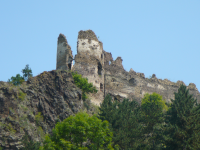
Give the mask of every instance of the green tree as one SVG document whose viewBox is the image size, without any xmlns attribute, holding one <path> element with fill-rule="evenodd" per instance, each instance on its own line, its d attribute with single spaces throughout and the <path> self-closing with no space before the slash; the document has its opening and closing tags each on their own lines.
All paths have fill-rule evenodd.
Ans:
<svg viewBox="0 0 200 150">
<path fill-rule="evenodd" d="M 29 67 L 29 65 L 26 65 L 24 70 L 23 68 L 22 70 L 23 76 L 22 76 L 19 74 L 18 74 L 14 77 L 13 75 L 10 80 L 9 78 L 8 81 L 8 82 L 12 83 L 14 85 L 19 85 L 23 83 L 23 82 L 28 80 L 28 78 L 33 76 L 32 73 L 32 71 Z"/>
<path fill-rule="evenodd" d="M 140 144 L 142 125 L 139 123 L 141 115 L 141 110 L 138 103 L 135 101 L 129 101 L 128 99 L 124 99 L 122 103 L 116 102 L 117 101 L 112 102 L 112 99 L 110 95 L 107 95 L 104 100 L 102 104 L 101 104 L 99 117 L 103 120 L 107 120 L 110 122 L 110 126 L 113 132 L 113 139 L 114 145 L 119 145 L 120 149 L 134 149 L 139 148 Z"/>
<path fill-rule="evenodd" d="M 23 70 L 22 68 L 23 77 L 26 82 L 30 76 L 31 78 L 33 76 L 31 68 L 30 69 L 28 63 Z"/>
<path fill-rule="evenodd" d="M 111 125 L 112 126 L 113 124 L 114 118 L 115 120 L 114 116 L 116 113 L 117 108 L 116 108 L 118 104 L 115 100 L 115 102 L 112 102 L 112 98 L 108 93 L 100 106 L 99 111 L 100 109 L 99 117 L 102 121 L 107 120 Z"/>
<path fill-rule="evenodd" d="M 87 78 L 83 78 L 81 74 L 79 74 L 76 72 L 77 73 L 72 72 L 72 75 L 75 83 L 78 87 L 82 89 L 82 98 L 84 101 L 87 97 L 87 96 L 86 94 L 90 92 L 90 93 L 94 93 L 93 92 L 97 93 L 97 91 L 95 87 L 94 87 L 92 83 L 88 83 L 88 79 Z"/>
<path fill-rule="evenodd" d="M 17 74 L 16 77 L 13 77 L 12 75 L 11 79 L 8 79 L 8 82 L 12 83 L 14 85 L 18 85 L 22 84 L 23 81 L 24 83 L 24 79 L 21 75 L 20 77 L 20 74 Z"/>
<path fill-rule="evenodd" d="M 172 102 L 171 107 L 168 112 L 166 116 L 166 123 L 167 123 L 165 127 L 166 128 L 165 133 L 165 141 L 166 149 L 169 150 L 195 150 L 200 149 L 200 106 L 198 103 L 197 105 L 197 100 L 193 98 L 193 96 L 189 94 L 189 90 L 183 85 L 182 84 L 178 90 L 178 93 L 174 93 L 175 95 L 175 100 L 171 100 Z"/>
<path fill-rule="evenodd" d="M 163 133 L 164 131 L 162 130 L 164 122 L 164 111 L 165 113 L 168 109 L 168 107 L 165 102 L 162 98 L 162 96 L 156 93 L 149 94 L 147 93 L 142 100 L 141 106 L 143 114 L 142 121 L 143 122 L 145 126 L 144 127 L 143 134 L 145 135 L 144 138 L 144 139 L 148 141 L 146 144 L 144 144 L 147 149 L 161 149 L 162 146 L 163 148 Z"/>
<path fill-rule="evenodd" d="M 111 144 L 112 140 L 112 133 L 109 128 L 109 124 L 107 121 L 103 121 L 103 122 L 94 115 L 90 117 L 87 113 L 79 113 L 74 116 L 71 116 L 66 119 L 62 122 L 57 123 L 55 127 L 52 132 L 52 136 L 47 135 L 44 142 L 42 147 L 40 147 L 40 150 L 113 150 L 113 148 Z"/>
<path fill-rule="evenodd" d="M 156 93 L 149 94 L 147 93 L 142 100 L 141 105 L 141 107 L 145 117 L 145 123 L 147 127 L 148 130 L 152 130 L 154 125 L 157 123 L 162 123 L 164 118 L 162 117 L 164 112 L 168 110 L 168 108 L 165 102 L 162 98 L 162 96 Z"/>
</svg>

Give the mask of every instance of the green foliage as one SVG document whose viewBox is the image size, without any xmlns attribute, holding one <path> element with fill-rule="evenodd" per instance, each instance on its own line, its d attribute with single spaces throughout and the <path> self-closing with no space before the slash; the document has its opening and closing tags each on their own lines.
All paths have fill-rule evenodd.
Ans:
<svg viewBox="0 0 200 150">
<path fill-rule="evenodd" d="M 112 139 L 112 132 L 109 130 L 108 125 L 109 125 L 107 121 L 103 121 L 103 122 L 94 115 L 91 117 L 86 113 L 79 113 L 75 115 L 77 116 L 71 116 L 66 119 L 62 122 L 61 123 L 57 123 L 55 127 L 52 132 L 52 136 L 46 135 L 45 140 L 42 147 L 40 147 L 40 150 L 59 150 L 63 149 L 76 150 L 109 150 L 107 149 L 113 150 L 111 143 Z"/>
<path fill-rule="evenodd" d="M 12 75 L 11 79 L 8 79 L 8 83 L 9 82 L 16 86 L 17 85 L 23 84 L 21 83 L 24 82 L 24 78 L 19 75 L 21 74 L 17 74 L 16 77 L 13 77 Z"/>
<path fill-rule="evenodd" d="M 166 149 L 169 150 L 176 150 L 181 149 L 195 150 L 200 149 L 200 106 L 198 103 L 197 105 L 197 100 L 193 98 L 193 96 L 189 94 L 189 90 L 183 85 L 182 84 L 178 90 L 178 93 L 175 93 L 175 100 L 171 100 L 172 102 L 171 107 L 168 112 L 165 118 L 166 118 L 165 134 L 165 141 Z"/>
<path fill-rule="evenodd" d="M 141 104 L 141 108 L 143 113 L 142 118 L 141 118 L 144 125 L 143 134 L 145 135 L 144 138 L 148 142 L 144 143 L 144 147 L 148 149 L 160 149 L 163 147 L 162 142 L 163 142 L 162 131 L 164 120 L 164 114 L 168 109 L 168 107 L 165 102 L 162 98 L 162 96 L 156 93 L 149 94 L 147 93 L 142 100 Z"/>
<path fill-rule="evenodd" d="M 25 69 L 22 69 L 23 76 L 22 76 L 19 74 L 18 74 L 14 77 L 13 75 L 10 80 L 9 78 L 8 81 L 9 82 L 16 86 L 19 85 L 21 85 L 23 82 L 28 80 L 28 78 L 34 76 L 32 74 L 32 70 L 30 69 L 28 63 L 25 67 Z"/>
<path fill-rule="evenodd" d="M 22 140 L 21 140 L 24 146 L 23 148 L 20 148 L 20 150 L 38 150 L 41 144 L 40 142 L 35 142 L 31 139 L 30 135 L 29 137 L 27 133 L 23 136 Z"/>
<path fill-rule="evenodd" d="M 31 68 L 30 69 L 28 63 L 25 67 L 25 69 L 22 69 L 23 77 L 26 82 L 30 76 L 31 78 L 33 76 Z"/>
<path fill-rule="evenodd" d="M 102 104 L 101 104 L 99 116 L 102 120 L 106 120 L 110 122 L 111 128 L 113 132 L 113 139 L 114 145 L 119 145 L 120 149 L 134 149 L 139 148 L 140 144 L 140 138 L 142 129 L 142 125 L 140 124 L 139 123 L 141 115 L 141 111 L 139 105 L 136 101 L 129 101 L 128 99 L 124 99 L 122 103 L 116 102 L 112 102 L 112 99 L 110 95 L 107 95 L 104 100 Z"/>
<path fill-rule="evenodd" d="M 4 150 L 3 149 L 0 145 L 0 150 Z"/>
<path fill-rule="evenodd" d="M 97 93 L 97 91 L 95 87 L 94 87 L 92 83 L 88 83 L 88 79 L 87 78 L 83 78 L 82 75 L 81 75 L 76 72 L 77 73 L 72 72 L 72 75 L 75 83 L 78 87 L 82 89 L 82 99 L 85 100 L 87 98 L 86 93 L 90 93 L 88 92 L 93 93 L 93 92 Z"/>
<path fill-rule="evenodd" d="M 14 130 L 11 123 L 9 123 L 9 125 L 8 123 L 6 127 L 10 132 L 11 134 L 15 134 L 16 132 L 16 130 Z"/>
<path fill-rule="evenodd" d="M 36 125 L 38 125 L 38 127 L 43 120 L 43 115 L 42 117 L 41 112 L 38 112 L 37 116 L 36 114 L 35 117 Z"/>
<path fill-rule="evenodd" d="M 154 125 L 159 122 L 163 122 L 163 112 L 168 110 L 168 108 L 166 104 L 165 103 L 165 102 L 162 98 L 162 96 L 156 93 L 150 94 L 147 93 L 142 100 L 141 105 L 142 110 L 144 114 L 146 122 L 145 120 L 145 122 L 149 128 L 151 130 L 152 130 Z"/>
<path fill-rule="evenodd" d="M 26 93 L 24 93 L 21 91 L 19 91 L 18 98 L 23 101 L 25 99 L 26 95 Z"/>
</svg>

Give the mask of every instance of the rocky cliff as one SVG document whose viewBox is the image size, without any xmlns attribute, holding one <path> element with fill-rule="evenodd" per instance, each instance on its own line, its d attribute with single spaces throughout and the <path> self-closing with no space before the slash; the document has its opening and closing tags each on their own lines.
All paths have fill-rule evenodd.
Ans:
<svg viewBox="0 0 200 150">
<path fill-rule="evenodd" d="M 36 77 L 28 78 L 30 79 L 19 86 L 15 86 L 10 83 L 4 82 L 0 82 L 0 146 L 2 146 L 3 150 L 16 150 L 23 146 L 20 141 L 26 132 L 33 141 L 41 141 L 46 133 L 51 134 L 51 130 L 55 125 L 57 121 L 61 121 L 69 116 L 74 114 L 84 108 L 84 103 L 86 103 L 82 101 L 82 92 L 74 83 L 74 81 L 70 71 L 53 70 L 49 72 L 44 72 Z M 87 104 L 90 105 L 90 103 Z"/>
</svg>

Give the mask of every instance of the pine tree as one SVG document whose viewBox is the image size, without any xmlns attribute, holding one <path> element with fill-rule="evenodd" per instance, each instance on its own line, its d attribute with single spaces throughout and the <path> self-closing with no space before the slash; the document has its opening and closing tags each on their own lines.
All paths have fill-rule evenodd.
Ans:
<svg viewBox="0 0 200 150">
<path fill-rule="evenodd" d="M 115 121 L 112 126 L 114 131 L 113 134 L 114 134 L 113 141 L 120 146 L 121 149 L 135 149 L 139 147 L 141 141 L 140 140 L 142 136 L 142 132 L 141 132 L 143 127 L 139 122 L 141 115 L 141 110 L 138 103 L 135 101 L 129 101 L 128 99 L 124 99 L 123 102 L 118 104 L 118 107 L 117 112 L 115 116 Z"/>
<path fill-rule="evenodd" d="M 23 77 L 26 82 L 29 78 L 30 77 L 32 77 L 33 76 L 31 68 L 30 69 L 28 63 L 25 67 L 25 69 L 22 69 Z"/>
<path fill-rule="evenodd" d="M 110 95 L 107 95 L 104 100 L 102 104 L 101 104 L 99 117 L 100 119 L 109 121 L 110 125 L 111 130 L 112 128 L 113 134 L 113 139 L 114 145 L 119 145 L 120 149 L 130 149 L 139 147 L 140 143 L 140 139 L 139 137 L 141 136 L 142 126 L 139 122 L 141 111 L 139 105 L 136 101 L 132 101 L 132 102 L 127 99 L 124 99 L 122 103 L 116 102 L 112 102 L 112 99 Z"/>
<path fill-rule="evenodd" d="M 195 150 L 200 149 L 200 106 L 198 103 L 197 105 L 197 100 L 193 98 L 193 96 L 189 94 L 189 90 L 183 85 L 182 84 L 178 90 L 178 93 L 175 93 L 175 100 L 172 100 L 171 108 L 169 110 L 166 117 L 166 122 L 167 124 L 165 128 L 165 141 L 166 149 L 173 150 Z"/>
<path fill-rule="evenodd" d="M 108 94 L 108 96 L 107 94 L 103 102 L 100 106 L 99 111 L 100 109 L 99 117 L 102 121 L 106 120 L 110 123 L 112 124 L 113 116 L 113 114 L 115 114 L 117 102 L 113 103 L 112 101 L 112 97 Z"/>
</svg>

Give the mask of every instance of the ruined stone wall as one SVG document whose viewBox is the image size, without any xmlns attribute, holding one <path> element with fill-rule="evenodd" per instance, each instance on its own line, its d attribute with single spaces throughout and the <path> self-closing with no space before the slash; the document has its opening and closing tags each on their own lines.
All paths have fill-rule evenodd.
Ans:
<svg viewBox="0 0 200 150">
<path fill-rule="evenodd" d="M 99 41 L 98 40 L 95 34 L 92 30 L 83 31 L 81 30 L 78 35 L 77 50 L 77 54 L 75 57 L 75 64 L 73 68 L 73 71 L 76 71 L 84 77 L 88 78 L 88 82 L 93 84 L 97 88 L 98 92 L 99 93 L 95 94 L 90 95 L 91 101 L 97 105 L 100 105 L 100 101 L 101 103 L 103 101 L 104 91 L 104 61 L 103 44 Z"/>
<path fill-rule="evenodd" d="M 73 62 L 72 64 L 73 58 L 73 57 L 70 45 L 68 43 L 65 36 L 62 34 L 60 34 L 58 38 L 57 47 L 57 60 L 56 69 L 68 70 L 68 69 L 72 70 L 71 69 L 73 66 Z"/>
<path fill-rule="evenodd" d="M 155 92 L 163 96 L 163 97 L 167 102 L 171 102 L 171 99 L 174 99 L 174 92 L 177 92 L 180 85 L 185 83 L 181 82 L 183 81 L 172 82 L 167 79 L 161 80 L 162 79 L 157 79 L 155 73 L 150 79 L 145 77 L 144 73 L 138 73 L 131 69 L 128 73 L 124 68 L 122 64 L 122 58 L 117 56 L 117 59 L 113 61 L 112 54 L 107 52 L 103 50 L 103 44 L 97 38 L 95 34 L 92 30 L 82 31 L 82 30 L 78 33 L 77 50 L 77 54 L 75 57 L 75 64 L 72 70 L 76 71 L 84 77 L 88 78 L 88 82 L 92 83 L 98 90 L 98 94 L 90 94 L 91 102 L 99 106 L 103 100 L 105 95 L 109 94 L 115 99 L 121 101 L 125 98 L 134 99 L 140 103 L 146 93 L 152 94 L 151 93 Z M 71 47 L 67 43 L 67 41 L 64 35 L 60 34 L 58 40 L 57 68 L 65 69 L 67 65 L 70 62 L 67 57 L 72 58 Z M 200 102 L 200 94 L 196 87 L 194 83 L 190 83 L 188 87 L 191 94 Z"/>
<path fill-rule="evenodd" d="M 172 82 L 167 79 L 161 80 L 162 79 L 157 79 L 155 74 L 152 75 L 152 78 L 145 78 L 144 74 L 142 73 L 136 73 L 132 68 L 129 72 L 125 71 L 122 65 L 122 58 L 117 58 L 114 62 L 112 56 L 110 53 L 104 52 L 105 58 L 105 84 L 106 94 L 110 94 L 111 95 L 116 99 L 120 101 L 124 99 L 124 98 L 128 98 L 132 100 L 134 99 L 140 103 L 141 103 L 141 100 L 144 96 L 147 93 L 151 94 L 151 93 L 155 92 L 163 96 L 163 97 L 167 102 L 171 102 L 171 99 L 174 99 L 174 92 L 178 92 L 178 88 L 179 88 L 181 84 L 184 84 L 183 81 L 177 81 L 176 83 Z M 199 104 L 200 100 L 200 94 L 195 84 L 191 83 L 187 87 L 191 95 L 192 93 L 194 97 L 197 98 Z M 111 64 L 109 65 L 108 61 L 111 61 Z"/>
</svg>

